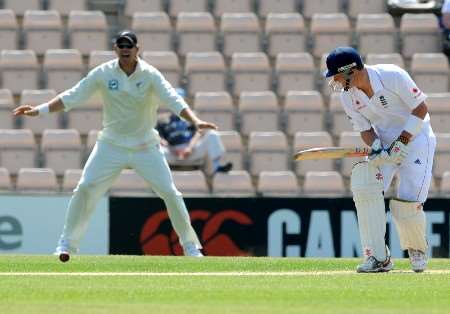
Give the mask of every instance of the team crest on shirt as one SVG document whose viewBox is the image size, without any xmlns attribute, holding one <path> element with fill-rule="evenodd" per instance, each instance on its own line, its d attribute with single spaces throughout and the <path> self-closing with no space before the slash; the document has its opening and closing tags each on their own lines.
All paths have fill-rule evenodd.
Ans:
<svg viewBox="0 0 450 314">
<path fill-rule="evenodd" d="M 119 84 L 119 83 L 117 79 L 112 79 L 108 81 L 108 89 L 111 90 L 118 90 Z"/>
</svg>

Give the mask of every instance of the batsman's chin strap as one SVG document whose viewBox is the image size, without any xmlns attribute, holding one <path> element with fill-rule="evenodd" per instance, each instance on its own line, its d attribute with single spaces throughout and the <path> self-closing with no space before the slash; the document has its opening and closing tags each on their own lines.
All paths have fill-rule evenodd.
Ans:
<svg viewBox="0 0 450 314">
<path fill-rule="evenodd" d="M 345 79 L 345 82 L 344 91 L 348 91 L 350 88 L 351 77 L 354 72 L 353 69 L 351 69 L 347 71 L 346 70 L 343 74 Z"/>
</svg>

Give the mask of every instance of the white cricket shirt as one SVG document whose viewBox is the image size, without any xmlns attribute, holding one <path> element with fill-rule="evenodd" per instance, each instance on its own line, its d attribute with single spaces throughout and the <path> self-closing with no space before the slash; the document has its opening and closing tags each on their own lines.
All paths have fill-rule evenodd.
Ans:
<svg viewBox="0 0 450 314">
<path fill-rule="evenodd" d="M 96 92 L 100 92 L 104 101 L 103 118 L 103 129 L 100 133 L 98 139 L 103 140 L 122 147 L 131 148 L 139 148 L 159 143 L 158 133 L 154 128 L 156 124 L 158 104 L 155 100 L 159 98 L 171 111 L 178 115 L 187 105 L 158 70 L 139 58 L 135 72 L 129 76 L 120 68 L 118 58 L 102 64 L 90 71 L 88 75 L 72 88 L 59 95 L 64 105 L 64 110 L 68 111 L 83 104 Z"/>
<path fill-rule="evenodd" d="M 401 133 L 405 124 L 413 109 L 414 109 L 428 97 L 417 86 L 406 71 L 395 65 L 391 64 L 380 64 L 372 66 L 365 65 L 374 94 L 370 99 L 363 91 L 357 88 L 353 87 L 349 91 L 341 93 L 341 101 L 345 111 L 352 123 L 354 130 L 360 132 L 369 130 L 372 126 L 385 147 L 389 146 Z M 428 113 L 424 119 L 424 125 L 421 132 L 430 132 L 430 118 Z"/>
</svg>

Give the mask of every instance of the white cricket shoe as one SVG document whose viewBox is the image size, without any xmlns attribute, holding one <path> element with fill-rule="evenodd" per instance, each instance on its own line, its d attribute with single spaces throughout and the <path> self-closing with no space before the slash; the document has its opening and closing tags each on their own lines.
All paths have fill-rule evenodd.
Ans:
<svg viewBox="0 0 450 314">
<path fill-rule="evenodd" d="M 63 241 L 60 241 L 55 251 L 54 255 L 56 255 L 58 256 L 60 261 L 63 262 L 68 262 L 70 259 L 71 249 L 70 249 L 68 244 L 67 241 L 61 240 Z"/>
<path fill-rule="evenodd" d="M 362 264 L 358 265 L 357 270 L 358 273 L 370 273 L 387 272 L 393 269 L 393 264 L 389 256 L 383 261 L 379 261 L 373 256 L 369 256 Z"/>
<path fill-rule="evenodd" d="M 183 247 L 184 254 L 185 256 L 196 257 L 202 257 L 204 256 L 199 249 L 194 243 L 190 242 L 188 243 L 186 243 Z"/>
<path fill-rule="evenodd" d="M 408 250 L 409 258 L 412 270 L 417 273 L 422 272 L 426 269 L 427 263 L 427 257 L 425 253 L 419 250 L 409 249 Z"/>
</svg>

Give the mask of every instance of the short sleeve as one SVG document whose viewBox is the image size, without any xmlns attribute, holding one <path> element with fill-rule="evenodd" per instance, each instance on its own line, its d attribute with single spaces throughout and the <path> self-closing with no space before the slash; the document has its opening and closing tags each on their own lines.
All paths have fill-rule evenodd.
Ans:
<svg viewBox="0 0 450 314">
<path fill-rule="evenodd" d="M 342 104 L 345 112 L 351 123 L 354 131 L 361 132 L 369 130 L 372 128 L 370 121 L 353 108 L 352 101 L 351 97 L 349 93 L 341 93 L 340 98 Z"/>
<path fill-rule="evenodd" d="M 400 68 L 396 74 L 395 79 L 395 86 L 396 92 L 408 107 L 412 110 L 424 101 L 428 96 L 422 91 L 419 88 L 406 71 Z"/>
<path fill-rule="evenodd" d="M 68 111 L 73 108 L 81 105 L 85 103 L 94 93 L 98 87 L 98 80 L 100 73 L 100 67 L 96 67 L 88 73 L 88 75 L 81 80 L 73 87 L 59 94 L 59 96 L 62 101 L 64 105 L 64 110 Z"/>
</svg>

